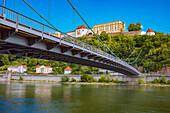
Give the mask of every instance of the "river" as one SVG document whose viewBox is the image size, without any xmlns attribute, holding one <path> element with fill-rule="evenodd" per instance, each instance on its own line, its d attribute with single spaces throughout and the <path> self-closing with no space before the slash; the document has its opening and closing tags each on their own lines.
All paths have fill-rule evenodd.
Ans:
<svg viewBox="0 0 170 113">
<path fill-rule="evenodd" d="M 69 85 L 57 83 L 43 83 L 23 82 L 25 83 L 19 82 L 4 82 L 0 81 L 0 112 L 11 113 L 24 113 L 22 112 L 29 113 L 48 113 L 46 112 L 53 113 L 125 113 L 123 112 L 130 113 L 148 113 L 152 112 L 157 113 L 170 113 L 170 87 L 161 87 L 139 86 L 113 86 L 91 85 Z"/>
</svg>

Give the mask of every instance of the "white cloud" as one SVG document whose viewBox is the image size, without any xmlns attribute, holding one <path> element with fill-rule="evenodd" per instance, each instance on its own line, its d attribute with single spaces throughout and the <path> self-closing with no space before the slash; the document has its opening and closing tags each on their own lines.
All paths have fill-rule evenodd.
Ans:
<svg viewBox="0 0 170 113">
<path fill-rule="evenodd" d="M 143 25 L 141 25 L 141 28 L 144 29 Z"/>
<path fill-rule="evenodd" d="M 143 31 L 142 30 L 141 35 L 145 35 L 146 33 L 147 32 Z"/>
</svg>

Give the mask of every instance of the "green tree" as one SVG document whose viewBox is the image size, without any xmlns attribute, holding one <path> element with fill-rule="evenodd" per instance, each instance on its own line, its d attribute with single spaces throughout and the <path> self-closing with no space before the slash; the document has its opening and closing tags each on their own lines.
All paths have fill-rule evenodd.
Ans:
<svg viewBox="0 0 170 113">
<path fill-rule="evenodd" d="M 142 28 L 140 23 L 139 22 L 135 24 L 133 23 L 131 23 L 128 27 L 128 31 L 135 31 L 143 29 Z"/>
</svg>

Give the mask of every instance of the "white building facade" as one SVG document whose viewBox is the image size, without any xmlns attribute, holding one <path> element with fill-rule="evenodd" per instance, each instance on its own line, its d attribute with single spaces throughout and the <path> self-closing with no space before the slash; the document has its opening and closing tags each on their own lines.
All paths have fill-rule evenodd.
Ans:
<svg viewBox="0 0 170 113">
<path fill-rule="evenodd" d="M 155 32 L 151 29 L 147 29 L 149 30 L 145 33 L 148 35 L 155 35 Z"/>
<path fill-rule="evenodd" d="M 68 67 L 64 69 L 64 74 L 70 74 L 72 71 L 73 70 L 69 67 Z"/>
<path fill-rule="evenodd" d="M 49 66 L 45 66 L 41 65 L 43 66 L 37 66 L 36 69 L 36 73 L 45 73 L 45 74 L 49 73 L 53 73 L 53 69 L 52 71 L 53 68 Z"/>
<path fill-rule="evenodd" d="M 65 33 L 71 36 L 76 38 L 86 36 L 89 34 L 92 34 L 91 30 L 86 28 L 85 25 L 80 25 L 82 26 L 78 26 L 75 31 L 72 31 Z"/>
<path fill-rule="evenodd" d="M 21 65 L 19 66 L 12 66 L 8 67 L 8 71 L 14 72 L 23 73 L 27 71 L 27 67 L 25 65 Z"/>
</svg>

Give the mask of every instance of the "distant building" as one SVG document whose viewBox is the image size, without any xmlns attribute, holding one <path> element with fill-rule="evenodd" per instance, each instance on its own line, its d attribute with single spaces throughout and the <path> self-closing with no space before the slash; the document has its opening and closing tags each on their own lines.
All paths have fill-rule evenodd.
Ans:
<svg viewBox="0 0 170 113">
<path fill-rule="evenodd" d="M 64 74 L 69 74 L 73 71 L 72 70 L 68 65 L 68 67 L 64 69 Z"/>
<path fill-rule="evenodd" d="M 8 71 L 15 72 L 22 73 L 26 72 L 27 68 L 27 66 L 25 65 L 22 65 L 18 66 L 12 66 L 8 67 Z"/>
<path fill-rule="evenodd" d="M 75 29 L 77 30 L 67 32 L 66 34 L 70 35 L 71 36 L 76 38 L 86 36 L 89 34 L 92 34 L 91 30 L 86 28 L 85 25 L 80 25 L 82 26 L 79 26 Z"/>
<path fill-rule="evenodd" d="M 145 33 L 148 35 L 155 35 L 155 32 L 151 29 L 147 29 L 149 30 Z"/>
<path fill-rule="evenodd" d="M 125 31 L 125 22 L 117 21 L 113 21 L 115 22 L 111 22 L 102 24 L 94 25 L 93 29 L 96 34 L 100 35 L 101 32 L 106 31 L 106 33 L 118 33 L 123 31 L 124 33 Z"/>
<path fill-rule="evenodd" d="M 43 66 L 37 66 L 36 69 L 36 73 L 52 73 L 53 71 L 52 70 L 53 68 L 49 66 L 45 66 L 41 65 Z"/>
</svg>

